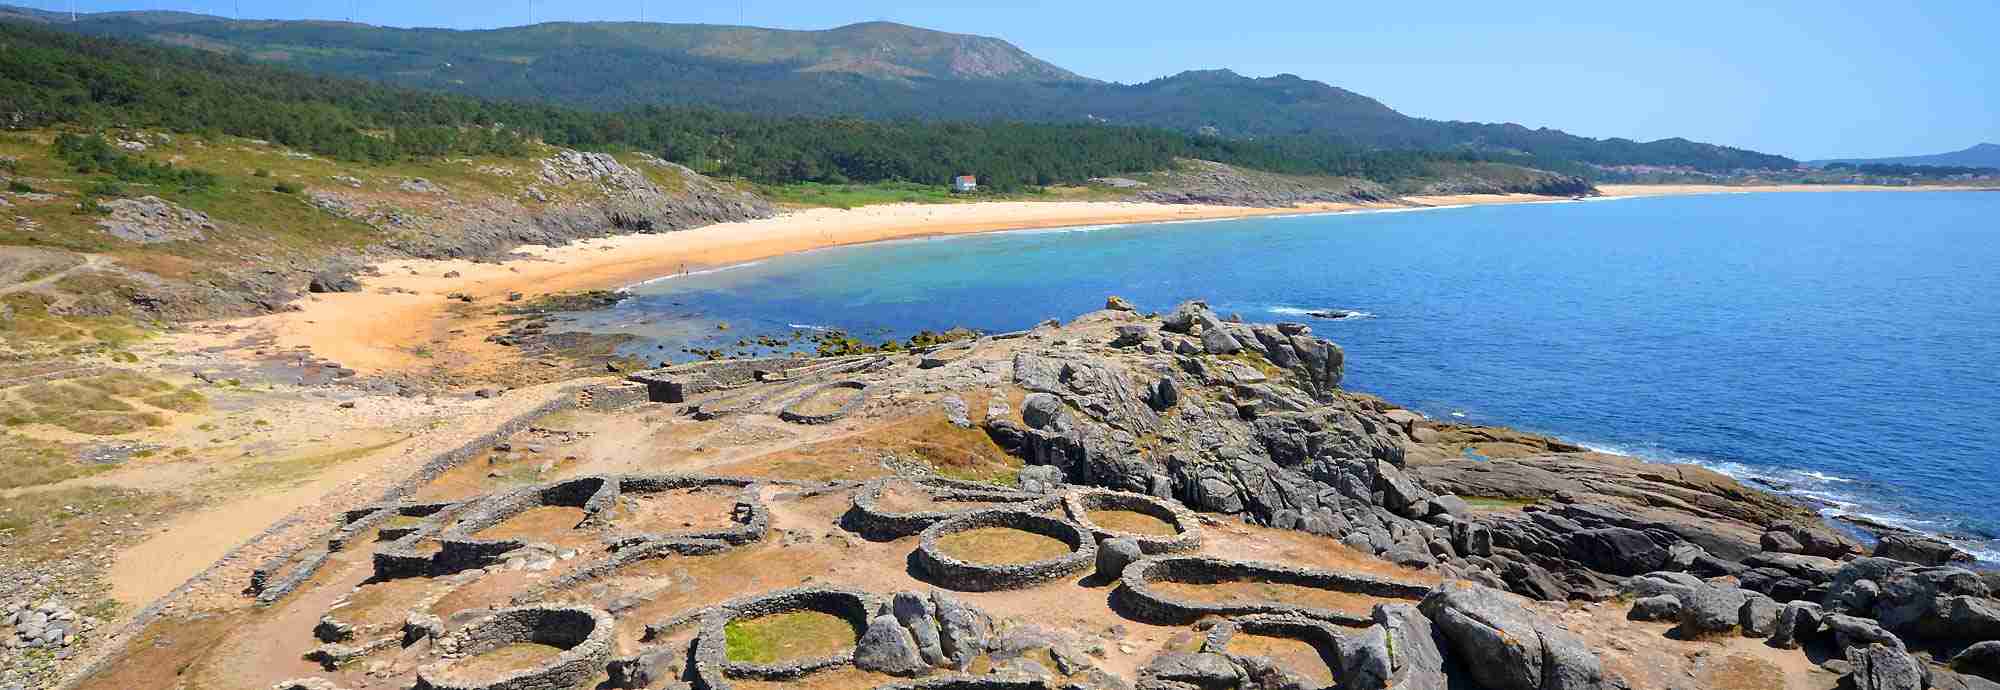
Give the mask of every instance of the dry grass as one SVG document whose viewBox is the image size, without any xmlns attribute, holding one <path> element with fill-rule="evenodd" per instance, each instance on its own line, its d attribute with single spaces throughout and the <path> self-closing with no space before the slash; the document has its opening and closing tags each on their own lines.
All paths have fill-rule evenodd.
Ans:
<svg viewBox="0 0 2000 690">
<path fill-rule="evenodd" d="M 967 562 L 998 564 L 1019 564 L 1059 558 L 1071 553 L 1070 547 L 1062 540 L 1021 530 L 1001 527 L 987 527 L 948 534 L 938 539 L 939 549 L 949 556 Z"/>
<path fill-rule="evenodd" d="M 733 487 L 703 487 L 650 494 L 629 494 L 623 497 L 613 515 L 612 524 L 616 531 L 654 534 L 726 528 L 736 524 L 732 518 L 739 490 Z"/>
<path fill-rule="evenodd" d="M 735 662 L 766 664 L 797 659 L 809 659 L 825 657 L 853 646 L 858 639 L 858 633 L 849 622 L 837 616 L 817 611 L 797 611 L 770 615 L 731 623 L 725 627 L 727 658 Z"/>
<path fill-rule="evenodd" d="M 1229 653 L 1244 656 L 1258 656 L 1272 659 L 1281 668 L 1295 675 L 1313 682 L 1312 687 L 1332 687 L 1335 682 L 1334 672 L 1318 649 L 1305 641 L 1299 639 L 1238 632 L 1231 638 L 1227 649 Z"/>
<path fill-rule="evenodd" d="M 563 651 L 553 646 L 524 642 L 517 642 L 456 662 L 449 667 L 450 674 L 460 677 L 473 678 L 491 678 L 518 671 L 534 668 L 550 663 Z"/>
<path fill-rule="evenodd" d="M 500 523 L 479 531 L 473 535 L 476 539 L 499 540 L 513 539 L 528 542 L 542 542 L 568 545 L 588 541 L 591 535 L 576 528 L 588 516 L 583 509 L 563 506 L 541 506 L 527 510 Z"/>
<path fill-rule="evenodd" d="M 1147 514 L 1128 510 L 1093 510 L 1086 513 L 1089 520 L 1098 527 L 1108 530 L 1129 534 L 1152 536 L 1172 536 L 1178 533 L 1171 523 Z"/>
<path fill-rule="evenodd" d="M 842 410 L 847 405 L 862 395 L 861 390 L 840 386 L 830 386 L 817 390 L 789 408 L 797 414 L 815 416 L 833 414 Z"/>
<path fill-rule="evenodd" d="M 878 507 L 885 511 L 903 513 L 928 512 L 959 512 L 989 507 L 1006 502 L 995 500 L 940 500 L 913 482 L 903 481 L 890 481 L 883 489 L 877 502 Z"/>
</svg>

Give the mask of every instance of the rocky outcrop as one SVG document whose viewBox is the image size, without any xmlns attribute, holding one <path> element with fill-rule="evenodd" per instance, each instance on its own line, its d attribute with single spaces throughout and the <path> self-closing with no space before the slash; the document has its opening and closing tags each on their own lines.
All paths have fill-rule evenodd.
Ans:
<svg viewBox="0 0 2000 690">
<path fill-rule="evenodd" d="M 1256 207 L 1286 207 L 1310 203 L 1332 203 L 1388 200 L 1394 194 L 1380 184 L 1358 179 L 1291 176 L 1244 169 L 1210 161 L 1183 160 L 1177 170 L 1156 173 L 1149 185 L 1135 195 L 1140 200 L 1163 203 L 1201 204 Z"/>
<path fill-rule="evenodd" d="M 1447 640 L 1450 653 L 1459 658 L 1474 680 L 1492 690 L 1596 690 L 1606 687 L 1599 659 L 1580 638 L 1530 613 L 1508 594 L 1483 587 L 1446 585 L 1424 600 L 1420 607 Z"/>
<path fill-rule="evenodd" d="M 118 239 L 144 244 L 183 241 L 188 242 L 204 240 L 207 232 L 214 232 L 218 227 L 206 214 L 179 206 L 154 196 L 145 196 L 131 199 L 116 199 L 100 202 L 100 206 L 108 212 L 108 216 L 96 223 L 105 232 Z"/>
</svg>

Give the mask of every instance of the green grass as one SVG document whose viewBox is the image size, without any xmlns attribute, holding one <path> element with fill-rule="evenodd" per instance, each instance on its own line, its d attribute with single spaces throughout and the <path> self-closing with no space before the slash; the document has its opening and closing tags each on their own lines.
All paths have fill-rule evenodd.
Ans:
<svg viewBox="0 0 2000 690">
<path fill-rule="evenodd" d="M 60 444 L 0 432 L 0 489 L 7 489 L 48 484 L 83 476 L 109 469 L 109 465 L 86 465 L 71 461 L 72 450 Z"/>
<path fill-rule="evenodd" d="M 725 627 L 726 655 L 729 661 L 741 663 L 768 664 L 787 660 L 825 657 L 856 644 L 857 634 L 852 625 L 837 616 L 815 611 L 796 611 L 731 622 Z"/>
<path fill-rule="evenodd" d="M 957 203 L 980 197 L 953 195 L 947 187 L 903 182 L 884 182 L 871 184 L 838 184 L 804 183 L 792 185 L 765 185 L 758 188 L 759 192 L 773 202 L 806 206 L 841 208 L 845 209 L 869 205 L 896 203 Z"/>
</svg>

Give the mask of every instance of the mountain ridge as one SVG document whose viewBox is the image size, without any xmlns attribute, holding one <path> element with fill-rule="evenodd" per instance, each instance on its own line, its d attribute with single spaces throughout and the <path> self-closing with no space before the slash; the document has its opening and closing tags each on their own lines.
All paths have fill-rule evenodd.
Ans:
<svg viewBox="0 0 2000 690">
<path fill-rule="evenodd" d="M 2000 168 L 2000 144 L 1983 142 L 1961 150 L 1935 154 L 1874 158 L 1849 158 L 1814 160 L 1809 164 L 1819 167 L 1839 163 L 1862 165 L 1869 164 L 1963 167 L 1983 167 Z"/>
<path fill-rule="evenodd" d="M 1226 69 L 1187 70 L 1137 84 L 1098 81 L 1037 58 L 1001 38 L 949 33 L 888 22 L 866 22 L 822 30 L 786 30 L 718 25 L 621 22 L 561 22 L 475 31 L 391 28 L 341 22 L 245 21 L 171 13 L 88 14 L 71 24 L 54 12 L 0 10 L 0 19 L 14 17 L 84 34 L 148 40 L 203 49 L 313 72 L 499 100 L 530 100 L 608 111 L 655 105 L 687 105 L 763 115 L 971 121 L 1088 122 L 1159 127 L 1239 139 L 1309 136 L 1361 149 L 1414 149 L 1525 156 L 1541 167 L 1588 175 L 1594 165 L 1675 165 L 1710 171 L 1793 168 L 1797 161 L 1764 153 L 1673 138 L 1651 142 L 1581 137 L 1551 128 L 1413 118 L 1367 95 L 1291 74 L 1251 78 Z"/>
</svg>

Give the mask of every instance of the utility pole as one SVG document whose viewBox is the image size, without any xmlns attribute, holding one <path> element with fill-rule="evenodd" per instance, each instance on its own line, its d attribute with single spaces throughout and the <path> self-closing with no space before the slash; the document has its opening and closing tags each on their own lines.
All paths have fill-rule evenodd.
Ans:
<svg viewBox="0 0 2000 690">
<path fill-rule="evenodd" d="M 529 25 L 535 24 L 534 6 L 533 0 L 528 0 Z"/>
</svg>

